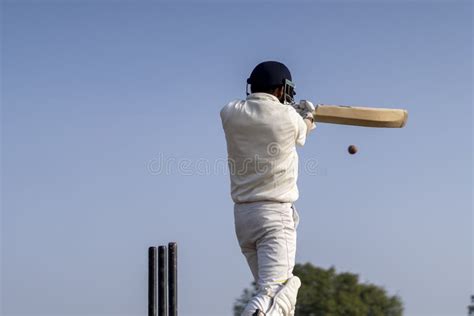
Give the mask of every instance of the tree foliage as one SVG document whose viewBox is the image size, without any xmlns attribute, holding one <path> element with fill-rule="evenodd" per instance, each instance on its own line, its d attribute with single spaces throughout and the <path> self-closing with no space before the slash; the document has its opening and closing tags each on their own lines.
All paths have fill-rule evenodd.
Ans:
<svg viewBox="0 0 474 316">
<path fill-rule="evenodd" d="M 298 300 L 296 308 L 296 316 L 401 316 L 403 313 L 403 306 L 400 296 L 389 296 L 384 288 L 372 284 L 360 283 L 358 275 L 346 272 L 341 273 L 337 273 L 334 267 L 327 269 L 318 268 L 309 263 L 304 264 L 297 264 L 293 272 L 301 279 L 302 285 L 298 294 Z M 254 282 L 251 289 L 245 289 L 240 298 L 235 301 L 234 308 L 234 315 L 239 316 L 246 304 L 256 292 L 256 286 Z"/>
</svg>

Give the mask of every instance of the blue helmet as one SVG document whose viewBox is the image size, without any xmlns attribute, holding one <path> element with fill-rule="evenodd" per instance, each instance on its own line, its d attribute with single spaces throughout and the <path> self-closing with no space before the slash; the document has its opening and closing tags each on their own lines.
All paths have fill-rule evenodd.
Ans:
<svg viewBox="0 0 474 316">
<path fill-rule="evenodd" d="M 248 85 L 251 85 L 253 91 L 260 90 L 264 90 L 276 88 L 283 86 L 285 87 L 285 93 L 283 103 L 294 103 L 293 96 L 296 94 L 294 90 L 294 85 L 292 82 L 292 77 L 289 69 L 282 63 L 275 61 L 266 61 L 257 65 L 253 70 L 250 76 L 247 80 L 247 95 L 248 93 Z"/>
<path fill-rule="evenodd" d="M 285 80 L 292 80 L 291 74 L 288 68 L 282 63 L 275 61 L 266 61 L 257 65 L 253 70 L 250 76 L 247 80 L 247 84 L 253 85 L 264 88 L 270 88 L 276 86 L 280 86 L 285 84 Z"/>
</svg>

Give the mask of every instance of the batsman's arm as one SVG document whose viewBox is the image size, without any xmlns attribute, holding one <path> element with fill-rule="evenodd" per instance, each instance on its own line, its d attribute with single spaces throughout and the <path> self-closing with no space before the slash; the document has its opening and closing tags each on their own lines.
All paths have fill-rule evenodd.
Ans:
<svg viewBox="0 0 474 316">
<path fill-rule="evenodd" d="M 310 135 L 309 134 L 314 127 L 315 125 L 314 126 L 314 121 L 313 119 L 308 117 L 303 120 L 306 125 L 307 129 L 306 130 L 306 135 Z"/>
</svg>

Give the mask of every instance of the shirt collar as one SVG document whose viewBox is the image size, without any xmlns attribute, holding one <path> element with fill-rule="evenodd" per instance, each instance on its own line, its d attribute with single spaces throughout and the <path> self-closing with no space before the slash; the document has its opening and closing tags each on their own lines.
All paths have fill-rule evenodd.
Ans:
<svg viewBox="0 0 474 316">
<path fill-rule="evenodd" d="M 247 100 L 265 100 L 274 101 L 280 103 L 280 100 L 275 96 L 267 93 L 263 93 L 259 92 L 260 93 L 253 93 L 247 96 Z"/>
</svg>

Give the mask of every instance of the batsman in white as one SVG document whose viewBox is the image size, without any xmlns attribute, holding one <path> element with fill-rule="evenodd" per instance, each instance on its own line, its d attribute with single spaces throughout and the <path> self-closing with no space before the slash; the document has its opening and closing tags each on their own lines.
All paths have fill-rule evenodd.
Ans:
<svg viewBox="0 0 474 316">
<path fill-rule="evenodd" d="M 293 275 L 296 249 L 296 233 L 299 217 L 293 204 L 298 198 L 297 180 L 298 172 L 298 157 L 295 145 L 303 146 L 310 131 L 315 128 L 313 113 L 315 109 L 311 102 L 305 100 L 295 105 L 294 100 L 295 91 L 290 71 L 284 64 L 274 61 L 265 61 L 256 66 L 247 80 L 247 100 L 235 100 L 223 107 L 220 114 L 226 138 L 231 182 L 231 195 L 234 202 L 234 214 L 236 235 L 242 251 L 258 286 L 258 293 L 250 301 L 243 312 L 242 316 L 264 315 L 271 316 L 294 315 L 297 293 L 301 284 L 299 278 Z M 248 92 L 249 84 L 251 93 Z"/>
</svg>

